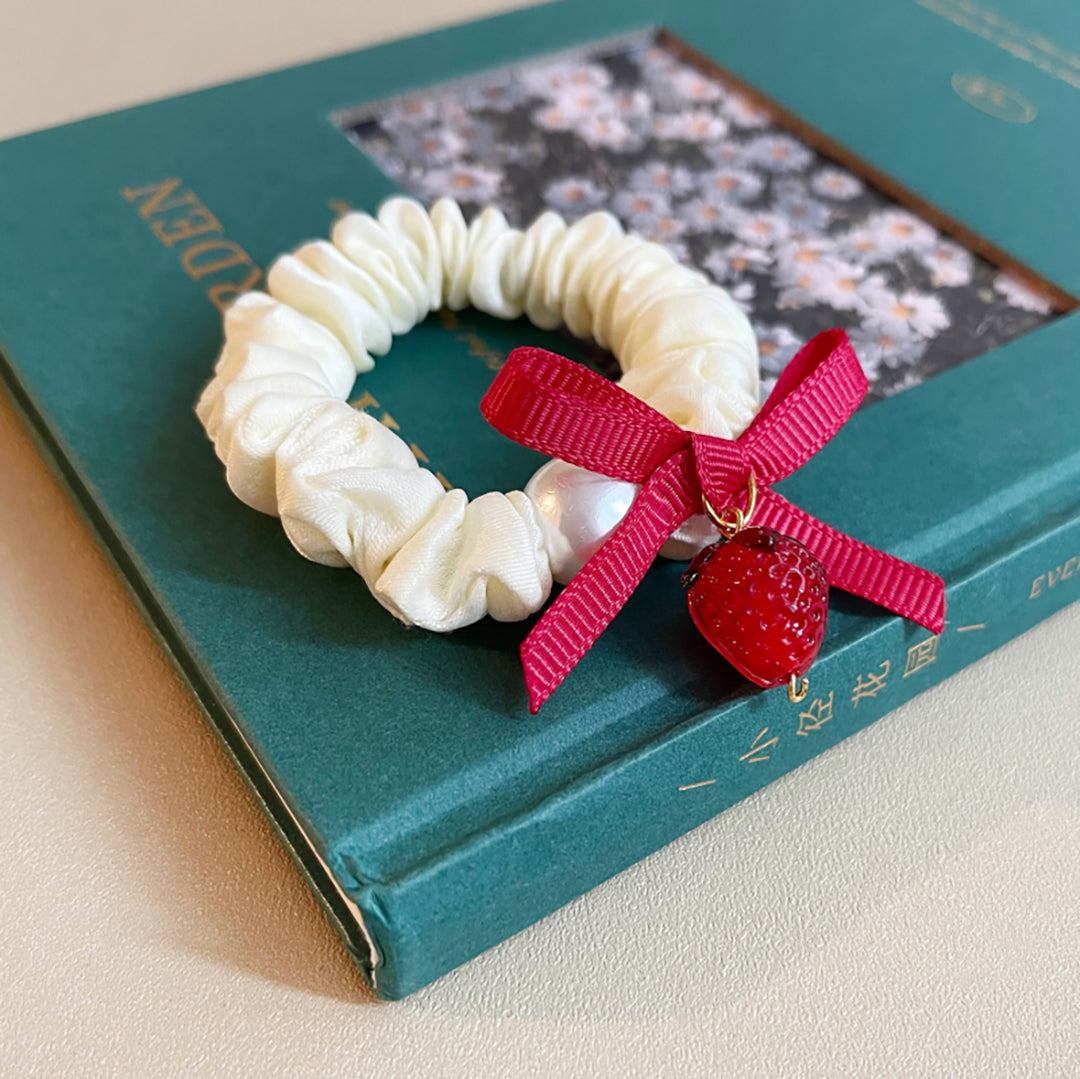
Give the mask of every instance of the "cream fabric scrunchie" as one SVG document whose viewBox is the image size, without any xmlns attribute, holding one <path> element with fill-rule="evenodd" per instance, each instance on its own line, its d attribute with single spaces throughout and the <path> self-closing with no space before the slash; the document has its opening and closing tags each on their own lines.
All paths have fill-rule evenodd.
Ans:
<svg viewBox="0 0 1080 1079">
<path fill-rule="evenodd" d="M 374 217 L 354 212 L 337 221 L 330 241 L 313 241 L 276 260 L 268 274 L 268 294 L 253 291 L 238 298 L 225 315 L 225 346 L 195 410 L 226 467 L 228 486 L 248 506 L 279 517 L 298 552 L 324 565 L 355 568 L 378 601 L 401 621 L 445 633 L 489 615 L 503 621 L 523 619 L 543 606 L 552 586 L 551 564 L 567 542 L 522 491 L 486 493 L 470 501 L 462 489 L 446 491 L 399 437 L 372 417 L 347 405 L 357 373 L 433 310 L 469 306 L 508 320 L 524 314 L 541 329 L 565 325 L 576 337 L 593 339 L 616 356 L 624 373 L 619 384 L 686 429 L 735 439 L 758 410 L 758 352 L 749 322 L 725 291 L 678 262 L 662 247 L 625 232 L 610 213 L 593 213 L 568 226 L 557 213 L 545 212 L 524 232 L 511 228 L 500 211 L 488 207 L 467 226 L 458 204 L 445 198 L 428 211 L 413 199 L 391 198 Z"/>
</svg>

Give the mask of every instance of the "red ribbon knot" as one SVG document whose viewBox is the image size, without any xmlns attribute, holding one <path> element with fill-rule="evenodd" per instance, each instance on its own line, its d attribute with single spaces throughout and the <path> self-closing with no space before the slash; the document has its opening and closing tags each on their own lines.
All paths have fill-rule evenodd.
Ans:
<svg viewBox="0 0 1080 1079">
<path fill-rule="evenodd" d="M 831 586 L 858 595 L 939 633 L 944 627 L 945 593 L 941 577 L 860 542 L 820 521 L 774 492 L 770 486 L 794 472 L 829 442 L 860 405 L 869 386 L 845 332 L 830 329 L 809 341 L 786 368 L 752 423 L 737 440 L 688 432 L 622 388 L 575 362 L 533 346 L 515 349 L 481 401 L 481 413 L 499 432 L 524 445 L 592 471 L 643 486 L 625 518 L 559 596 L 522 643 L 521 652 L 531 711 L 535 713 L 622 608 L 669 536 L 690 517 L 702 511 L 702 492 L 716 510 L 744 502 L 751 470 L 759 490 L 754 522 L 799 540 L 824 564 Z"/>
</svg>

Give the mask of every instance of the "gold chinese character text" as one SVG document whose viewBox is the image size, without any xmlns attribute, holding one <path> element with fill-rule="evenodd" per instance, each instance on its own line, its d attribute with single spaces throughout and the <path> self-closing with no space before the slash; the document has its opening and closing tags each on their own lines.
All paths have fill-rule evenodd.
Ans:
<svg viewBox="0 0 1080 1079">
<path fill-rule="evenodd" d="M 740 761 L 751 763 L 766 761 L 770 759 L 768 750 L 776 746 L 779 740 L 777 735 L 765 741 L 770 729 L 766 726 L 757 735 L 748 751 L 739 757 Z"/>
<path fill-rule="evenodd" d="M 876 698 L 879 692 L 886 687 L 886 681 L 891 669 L 891 663 L 888 659 L 881 663 L 878 673 L 868 672 L 865 678 L 861 673 L 853 689 L 852 702 L 853 708 L 858 706 L 859 702 L 866 698 Z"/>
<path fill-rule="evenodd" d="M 833 718 L 834 691 L 830 691 L 828 699 L 815 698 L 808 708 L 799 714 L 799 722 L 798 735 L 805 736 L 810 732 L 818 729 Z"/>
<path fill-rule="evenodd" d="M 906 663 L 903 677 L 906 678 L 936 662 L 939 638 L 934 636 L 917 643 L 908 649 Z"/>
</svg>

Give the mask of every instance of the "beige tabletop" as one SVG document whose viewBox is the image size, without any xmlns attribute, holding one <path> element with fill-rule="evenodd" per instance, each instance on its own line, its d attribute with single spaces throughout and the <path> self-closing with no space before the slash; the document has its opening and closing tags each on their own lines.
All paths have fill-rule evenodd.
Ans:
<svg viewBox="0 0 1080 1079">
<path fill-rule="evenodd" d="M 5 1076 L 657 1076 L 1076 1077 L 1080 1064 L 1080 604 L 545 920 L 400 1004 L 374 1001 L 87 530 L 6 402 L 0 399 L 0 780 L 6 821 L 0 837 L 0 1071 Z M 504 0 L 404 0 L 370 3 L 189 0 L 185 5 L 9 0 L 0 23 L 0 135 L 8 135 L 511 6 Z"/>
</svg>

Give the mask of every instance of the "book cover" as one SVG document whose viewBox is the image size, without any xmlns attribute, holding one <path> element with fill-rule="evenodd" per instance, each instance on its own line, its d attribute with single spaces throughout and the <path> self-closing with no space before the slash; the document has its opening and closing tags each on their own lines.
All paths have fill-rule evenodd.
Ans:
<svg viewBox="0 0 1080 1079">
<path fill-rule="evenodd" d="M 674 5 L 555 4 L 55 129 L 0 144 L 0 339 L 6 380 L 355 955 L 383 996 L 400 997 L 549 912 L 1080 596 L 1080 378 L 1076 358 L 1077 223 L 1065 182 L 1076 122 L 1080 21 L 1066 5 L 1040 4 L 1038 26 L 964 2 L 886 3 L 871 13 L 843 0 L 811 13 L 794 4 L 763 10 L 686 1 Z M 530 626 L 485 622 L 445 637 L 400 627 L 352 575 L 303 562 L 277 525 L 233 500 L 191 408 L 220 344 L 220 308 L 261 281 L 272 257 L 326 231 L 347 206 L 369 209 L 400 188 L 430 200 L 449 192 L 473 207 L 495 200 L 521 225 L 545 205 L 571 215 L 604 206 L 724 283 L 752 311 L 768 380 L 806 337 L 830 324 L 848 328 L 872 379 L 872 399 L 821 456 L 782 486 L 783 493 L 833 525 L 945 576 L 950 620 L 941 638 L 839 594 L 809 700 L 755 691 L 714 657 L 685 614 L 676 564 L 658 564 L 600 642 L 538 717 L 527 714 L 516 648 Z M 400 431 L 425 466 L 470 493 L 521 486 L 539 459 L 485 427 L 476 404 L 510 347 L 536 342 L 609 370 L 610 359 L 567 337 L 465 313 L 434 315 L 358 381 L 353 401 Z"/>
</svg>

